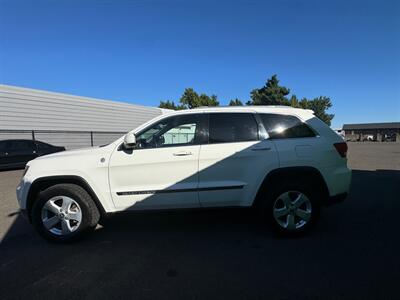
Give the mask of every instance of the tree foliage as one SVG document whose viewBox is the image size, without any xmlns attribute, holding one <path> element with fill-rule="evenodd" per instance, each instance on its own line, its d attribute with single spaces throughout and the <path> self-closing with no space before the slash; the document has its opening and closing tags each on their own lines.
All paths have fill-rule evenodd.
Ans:
<svg viewBox="0 0 400 300">
<path fill-rule="evenodd" d="M 180 99 L 180 104 L 178 105 L 173 102 L 175 101 L 160 101 L 159 107 L 162 108 L 171 109 L 175 110 L 190 109 L 203 106 L 219 106 L 219 102 L 216 95 L 209 96 L 203 93 L 200 95 L 191 88 L 186 88 L 183 94 Z"/>
<path fill-rule="evenodd" d="M 302 99 L 299 104 L 300 104 L 300 108 L 313 110 L 315 115 L 316 116 L 330 126 L 332 118 L 333 120 L 334 114 L 330 114 L 325 111 L 332 107 L 331 101 L 329 97 L 324 96 L 320 96 L 313 99 L 309 100 L 305 98 Z"/>
<path fill-rule="evenodd" d="M 229 105 L 230 106 L 243 106 L 243 104 L 241 100 L 237 98 L 230 100 Z"/>
<path fill-rule="evenodd" d="M 316 116 L 329 125 L 330 125 L 334 115 L 325 112 L 332 107 L 331 98 L 324 96 L 320 96 L 312 99 L 302 98 L 300 101 L 294 93 L 288 98 L 290 92 L 289 88 L 279 85 L 279 81 L 277 75 L 274 75 L 268 79 L 263 87 L 252 90 L 250 94 L 251 99 L 244 104 L 249 105 L 285 105 L 300 108 L 313 110 Z M 216 95 L 209 96 L 203 93 L 200 95 L 191 88 L 186 88 L 183 93 L 179 101 L 181 104 L 175 104 L 174 101 L 161 101 L 159 107 L 177 110 L 186 109 L 190 109 L 203 106 L 219 106 L 219 102 Z M 243 102 L 237 98 L 230 100 L 229 105 L 231 106 L 242 106 Z"/>
<path fill-rule="evenodd" d="M 186 108 L 181 105 L 177 105 L 173 102 L 175 101 L 165 100 L 167 101 L 160 101 L 159 107 L 161 108 L 175 110 L 181 110 Z"/>
<path fill-rule="evenodd" d="M 290 89 L 279 85 L 279 81 L 277 75 L 273 75 L 270 79 L 268 79 L 265 85 L 259 89 L 255 89 L 251 91 L 251 95 L 252 105 L 290 105 L 286 96 L 290 93 Z"/>
<path fill-rule="evenodd" d="M 186 88 L 181 98 L 180 99 L 180 103 L 187 108 L 191 109 L 196 107 L 207 106 L 219 106 L 219 103 L 216 95 L 213 95 L 209 96 L 203 93 L 199 95 L 199 94 L 195 92 L 192 88 Z"/>
<path fill-rule="evenodd" d="M 327 124 L 330 125 L 334 115 L 326 112 L 332 105 L 330 98 L 325 96 L 321 96 L 316 98 L 311 99 L 303 98 L 300 100 L 293 94 L 290 98 L 286 97 L 290 94 L 290 89 L 279 85 L 279 81 L 277 75 L 273 75 L 266 83 L 262 88 L 258 89 L 254 89 L 251 93 L 251 98 L 252 100 L 245 104 L 250 105 L 284 105 L 291 106 L 296 108 L 300 108 L 313 110 L 315 115 Z"/>
</svg>

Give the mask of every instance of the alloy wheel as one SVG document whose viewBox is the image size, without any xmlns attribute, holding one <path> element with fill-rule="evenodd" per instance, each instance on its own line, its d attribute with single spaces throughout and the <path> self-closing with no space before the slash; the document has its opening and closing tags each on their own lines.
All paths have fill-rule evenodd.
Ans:
<svg viewBox="0 0 400 300">
<path fill-rule="evenodd" d="M 299 229 L 307 224 L 311 220 L 312 212 L 312 203 L 306 195 L 301 192 L 297 191 L 289 191 L 280 195 L 275 201 L 273 207 L 273 215 L 276 222 L 283 228 L 289 230 L 295 230 Z"/>
<path fill-rule="evenodd" d="M 77 230 L 82 221 L 82 212 L 81 208 L 77 202 L 73 199 L 69 197 L 65 196 L 57 196 L 48 200 L 42 208 L 41 215 L 42 222 L 45 229 L 54 234 L 60 236 L 67 235 Z"/>
</svg>

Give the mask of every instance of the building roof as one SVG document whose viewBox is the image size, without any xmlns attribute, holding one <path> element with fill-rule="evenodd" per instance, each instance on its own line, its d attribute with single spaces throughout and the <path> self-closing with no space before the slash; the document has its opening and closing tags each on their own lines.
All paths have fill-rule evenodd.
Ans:
<svg viewBox="0 0 400 300">
<path fill-rule="evenodd" d="M 390 122 L 386 123 L 374 123 L 354 124 L 344 124 L 343 126 L 343 130 L 352 130 L 371 129 L 400 129 L 400 122 Z"/>
</svg>

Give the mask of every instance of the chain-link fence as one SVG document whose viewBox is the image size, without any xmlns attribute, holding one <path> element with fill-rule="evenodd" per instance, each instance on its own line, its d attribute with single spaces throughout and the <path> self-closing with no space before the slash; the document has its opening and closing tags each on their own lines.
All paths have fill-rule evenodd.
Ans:
<svg viewBox="0 0 400 300">
<path fill-rule="evenodd" d="M 15 139 L 27 139 L 40 141 L 57 146 L 63 146 L 67 149 L 74 149 L 95 146 L 107 144 L 119 138 L 125 134 L 125 132 L 108 132 L 86 131 L 69 131 L 47 130 L 0 130 L 0 140 Z"/>
</svg>

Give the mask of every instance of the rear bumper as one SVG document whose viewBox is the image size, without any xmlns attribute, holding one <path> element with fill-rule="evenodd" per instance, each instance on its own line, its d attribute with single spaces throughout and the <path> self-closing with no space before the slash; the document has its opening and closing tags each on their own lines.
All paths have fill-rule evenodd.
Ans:
<svg viewBox="0 0 400 300">
<path fill-rule="evenodd" d="M 326 199 L 323 204 L 325 206 L 330 206 L 339 203 L 343 202 L 346 198 L 347 198 L 348 194 L 347 192 L 339 194 L 338 194 L 334 196 L 331 196 Z"/>
<path fill-rule="evenodd" d="M 324 178 L 327 185 L 328 190 L 330 197 L 334 199 L 336 198 L 340 199 L 346 196 L 339 196 L 341 195 L 348 194 L 350 190 L 352 174 L 351 170 L 345 165 L 337 167 L 336 166 L 327 168 L 322 168 L 320 171 Z"/>
</svg>

